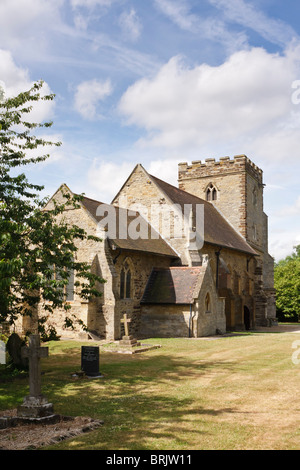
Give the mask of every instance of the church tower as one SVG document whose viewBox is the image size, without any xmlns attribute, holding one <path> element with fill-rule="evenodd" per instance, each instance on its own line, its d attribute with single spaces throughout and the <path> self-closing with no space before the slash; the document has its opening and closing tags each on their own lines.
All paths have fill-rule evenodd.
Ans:
<svg viewBox="0 0 300 470">
<path fill-rule="evenodd" d="M 263 318 L 275 318 L 275 298 L 273 269 L 274 261 L 268 252 L 268 220 L 263 208 L 263 172 L 245 155 L 239 155 L 232 158 L 224 157 L 217 161 L 213 158 L 206 159 L 204 163 L 195 160 L 190 166 L 186 163 L 179 163 L 178 170 L 178 178 L 179 188 L 197 196 L 213 204 L 227 220 L 245 239 L 258 255 L 256 259 L 256 280 L 257 314 Z"/>
<path fill-rule="evenodd" d="M 184 190 L 212 203 L 241 235 L 243 236 L 252 247 L 260 251 L 264 251 L 264 222 L 265 217 L 263 211 L 263 174 L 261 170 L 244 155 L 238 155 L 232 160 L 228 157 L 224 157 L 217 161 L 214 159 L 206 159 L 204 164 L 200 161 L 196 161 L 189 165 L 186 163 L 180 163 L 178 172 L 179 188 Z"/>
</svg>

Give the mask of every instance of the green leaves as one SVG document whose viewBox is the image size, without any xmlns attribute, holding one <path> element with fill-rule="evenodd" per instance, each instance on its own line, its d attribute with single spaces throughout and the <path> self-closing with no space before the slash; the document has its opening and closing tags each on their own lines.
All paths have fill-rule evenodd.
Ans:
<svg viewBox="0 0 300 470">
<path fill-rule="evenodd" d="M 39 194 L 43 186 L 31 184 L 23 173 L 16 174 L 16 168 L 29 163 L 38 163 L 46 159 L 47 155 L 31 153 L 32 150 L 41 149 L 47 145 L 61 145 L 43 139 L 32 134 L 33 130 L 51 127 L 52 123 L 33 123 L 27 118 L 36 102 L 43 100 L 52 100 L 54 95 L 42 96 L 41 91 L 44 82 L 40 81 L 28 91 L 20 94 L 16 97 L 0 101 L 0 322 L 5 321 L 13 323 L 18 315 L 30 315 L 38 304 L 43 305 L 45 310 L 51 313 L 57 308 L 63 308 L 67 313 L 70 307 L 66 299 L 66 289 L 68 285 L 70 273 L 77 273 L 74 288 L 79 296 L 89 299 L 100 295 L 97 285 L 104 282 L 102 278 L 92 273 L 89 264 L 76 261 L 77 241 L 92 239 L 96 242 L 100 240 L 95 237 L 88 237 L 83 229 L 74 225 L 70 226 L 65 223 L 62 216 L 67 206 L 77 208 L 81 197 L 73 197 L 68 193 L 64 194 L 63 202 L 54 204 L 52 209 L 43 210 L 48 199 L 41 199 Z"/>
<path fill-rule="evenodd" d="M 55 95 L 42 95 L 41 92 L 44 82 L 39 80 L 29 91 L 21 93 L 16 97 L 0 101 L 0 138 L 1 160 L 1 167 L 2 172 L 8 171 L 10 168 L 31 163 L 37 163 L 48 158 L 49 155 L 30 156 L 27 152 L 42 147 L 55 145 L 60 147 L 60 142 L 54 143 L 35 136 L 30 133 L 37 128 L 48 128 L 52 126 L 52 122 L 38 123 L 31 122 L 24 119 L 24 115 L 30 114 L 33 108 L 31 104 L 42 100 L 46 101 L 53 100 Z"/>
<path fill-rule="evenodd" d="M 276 294 L 276 305 L 279 312 L 286 319 L 299 319 L 300 315 L 300 245 L 295 247 L 295 252 L 291 255 L 280 261 L 275 265 L 274 280 L 274 284 L 277 291 Z"/>
</svg>

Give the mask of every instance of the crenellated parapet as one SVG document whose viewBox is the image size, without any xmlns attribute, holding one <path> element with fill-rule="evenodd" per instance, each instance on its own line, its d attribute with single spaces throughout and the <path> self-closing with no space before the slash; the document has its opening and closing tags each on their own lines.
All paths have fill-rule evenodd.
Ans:
<svg viewBox="0 0 300 470">
<path fill-rule="evenodd" d="M 259 182 L 259 184 L 263 184 L 263 171 L 245 155 L 235 155 L 232 160 L 229 156 L 221 157 L 218 161 L 214 158 L 208 158 L 203 161 L 199 160 L 190 162 L 192 163 L 183 162 L 178 164 L 178 179 L 180 188 L 184 190 L 184 181 L 188 179 L 203 178 L 211 178 L 215 176 L 237 173 L 246 172 Z"/>
</svg>

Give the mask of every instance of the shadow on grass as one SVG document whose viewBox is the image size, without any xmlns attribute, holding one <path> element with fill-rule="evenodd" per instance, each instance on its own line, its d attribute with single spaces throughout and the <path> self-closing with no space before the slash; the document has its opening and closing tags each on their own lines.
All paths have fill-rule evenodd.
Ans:
<svg viewBox="0 0 300 470">
<path fill-rule="evenodd" d="M 46 396 L 53 402 L 57 412 L 74 416 L 81 415 L 104 420 L 104 426 L 87 436 L 79 437 L 71 444 L 67 442 L 59 446 L 63 448 L 128 449 L 150 449 L 153 441 L 161 443 L 162 448 L 168 445 L 180 448 L 189 448 L 188 440 L 193 436 L 209 433 L 206 422 L 208 418 L 226 413 L 234 412 L 231 408 L 217 409 L 208 408 L 202 398 L 200 388 L 198 393 L 195 383 L 202 375 L 208 377 L 216 372 L 232 371 L 234 363 L 190 361 L 186 359 L 156 353 L 151 357 L 127 357 L 111 354 L 100 360 L 100 370 L 104 377 L 96 379 L 85 379 L 71 380 L 70 375 L 74 370 L 71 365 L 72 357 L 68 356 L 69 366 L 52 369 L 50 363 L 44 379 L 44 388 Z"/>
<path fill-rule="evenodd" d="M 118 449 L 139 450 L 155 448 L 161 449 L 174 448 L 190 448 L 190 441 L 194 442 L 202 436 L 210 434 L 211 430 L 207 423 L 214 417 L 226 413 L 235 412 L 230 408 L 214 409 L 207 407 L 202 397 L 201 389 L 197 387 L 197 380 L 203 376 L 209 378 L 217 373 L 234 372 L 235 362 L 200 361 L 166 354 L 155 353 L 143 356 L 128 356 L 108 353 L 100 355 L 100 368 L 103 378 L 91 379 L 87 378 L 77 379 L 72 378 L 72 374 L 80 369 L 80 353 L 78 348 L 66 350 L 63 356 L 52 351 L 49 358 L 43 361 L 42 392 L 54 406 L 55 412 L 63 415 L 78 416 L 86 416 L 104 421 L 104 426 L 86 435 L 80 436 L 75 439 L 58 444 L 55 448 L 90 449 L 100 449 L 107 450 Z M 22 403 L 24 396 L 29 392 L 25 379 L 16 379 L 12 382 L 0 383 L 0 409 L 13 408 Z"/>
</svg>

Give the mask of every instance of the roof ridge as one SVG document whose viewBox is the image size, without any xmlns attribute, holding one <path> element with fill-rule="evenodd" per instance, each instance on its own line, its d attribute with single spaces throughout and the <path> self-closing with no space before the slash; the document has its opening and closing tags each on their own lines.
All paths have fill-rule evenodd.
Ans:
<svg viewBox="0 0 300 470">
<path fill-rule="evenodd" d="M 183 193 L 192 197 L 200 201 L 202 202 L 200 203 L 210 204 L 210 203 L 203 199 L 197 196 L 169 183 L 153 175 L 148 174 L 150 175 L 149 176 L 157 181 L 159 185 L 159 182 L 163 183 L 163 185 L 167 185 L 179 192 Z"/>
<path fill-rule="evenodd" d="M 81 196 L 85 199 L 88 199 L 92 201 L 97 202 L 100 204 L 105 204 L 109 205 L 111 204 L 104 203 L 95 199 L 89 197 L 84 195 L 80 195 L 76 194 L 76 196 Z"/>
<path fill-rule="evenodd" d="M 204 235 L 204 241 L 219 246 L 223 246 L 232 249 L 257 255 L 255 251 L 248 242 L 242 235 L 227 219 L 215 205 L 197 196 L 168 183 L 152 175 L 149 175 L 153 181 L 168 198 L 174 203 L 178 202 L 181 206 L 185 204 L 202 204 L 207 212 L 208 211 L 220 220 L 224 230 L 228 232 L 229 229 L 236 240 L 231 240 L 227 239 L 222 236 L 217 241 L 213 232 L 215 232 L 215 228 L 211 227 L 210 232 L 210 239 L 206 237 L 206 229 Z M 176 196 L 178 196 L 180 200 L 176 201 Z M 238 245 L 235 243 L 239 239 Z M 206 221 L 205 226 L 207 227 Z M 189 201 L 186 200 L 187 197 Z"/>
</svg>

